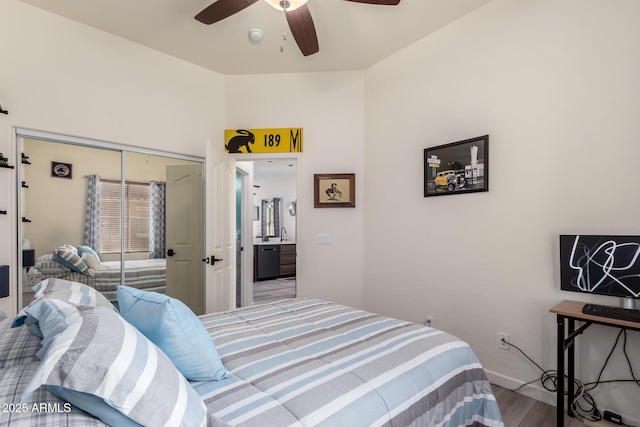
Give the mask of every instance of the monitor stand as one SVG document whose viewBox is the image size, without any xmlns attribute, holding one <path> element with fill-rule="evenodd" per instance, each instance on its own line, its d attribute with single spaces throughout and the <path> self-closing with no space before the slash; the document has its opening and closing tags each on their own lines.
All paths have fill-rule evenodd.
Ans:
<svg viewBox="0 0 640 427">
<path fill-rule="evenodd" d="M 623 297 L 625 298 L 621 298 L 621 307 L 627 309 L 636 309 L 636 306 L 635 299 L 630 297 Z"/>
</svg>

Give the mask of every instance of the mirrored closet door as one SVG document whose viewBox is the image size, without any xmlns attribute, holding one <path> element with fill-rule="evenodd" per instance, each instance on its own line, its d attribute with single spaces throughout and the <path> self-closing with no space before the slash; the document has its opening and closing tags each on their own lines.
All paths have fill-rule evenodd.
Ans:
<svg viewBox="0 0 640 427">
<path fill-rule="evenodd" d="M 203 163 L 201 159 L 147 151 L 141 152 L 131 148 L 111 145 L 99 146 L 38 138 L 18 137 L 18 145 L 23 158 L 19 169 L 20 245 L 22 249 L 21 306 L 27 305 L 33 297 L 32 286 L 45 278 L 56 277 L 87 284 L 102 292 L 111 302 L 117 302 L 116 285 L 123 284 L 140 289 L 164 293 L 182 300 L 197 314 L 201 314 L 204 308 L 203 251 Z"/>
</svg>

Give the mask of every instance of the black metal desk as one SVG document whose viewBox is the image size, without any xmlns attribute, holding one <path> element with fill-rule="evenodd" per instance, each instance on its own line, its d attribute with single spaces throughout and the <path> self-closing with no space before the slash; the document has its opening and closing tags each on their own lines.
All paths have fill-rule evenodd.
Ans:
<svg viewBox="0 0 640 427">
<path fill-rule="evenodd" d="M 584 332 L 590 325 L 595 324 L 640 331 L 640 323 L 583 314 L 582 309 L 585 303 L 577 301 L 565 300 L 550 309 L 550 312 L 557 314 L 557 374 L 558 378 L 557 385 L 557 427 L 564 427 L 564 388 L 565 362 L 564 353 L 567 352 L 566 371 L 568 388 L 567 393 L 569 404 L 567 408 L 567 413 L 570 417 L 574 416 L 570 403 L 574 398 L 574 392 L 573 385 L 575 377 L 575 354 L 574 341 L 576 337 Z M 576 329 L 576 320 L 584 323 Z"/>
</svg>

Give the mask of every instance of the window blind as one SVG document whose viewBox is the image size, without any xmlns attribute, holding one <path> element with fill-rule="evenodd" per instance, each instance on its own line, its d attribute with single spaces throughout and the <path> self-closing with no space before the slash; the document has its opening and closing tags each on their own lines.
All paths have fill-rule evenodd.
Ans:
<svg viewBox="0 0 640 427">
<path fill-rule="evenodd" d="M 124 232 L 124 246 L 125 252 L 147 252 L 149 248 L 149 226 L 150 204 L 149 183 L 145 183 L 125 181 Z M 115 253 L 120 252 L 121 206 L 121 181 L 115 180 L 101 179 L 100 184 L 100 248 L 103 253 Z"/>
</svg>

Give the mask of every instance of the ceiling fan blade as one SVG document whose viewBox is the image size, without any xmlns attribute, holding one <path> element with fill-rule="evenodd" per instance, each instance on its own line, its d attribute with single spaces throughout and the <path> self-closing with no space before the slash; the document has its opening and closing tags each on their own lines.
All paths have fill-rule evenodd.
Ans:
<svg viewBox="0 0 640 427">
<path fill-rule="evenodd" d="M 259 0 L 217 0 L 195 16 L 195 19 L 205 24 L 209 25 L 224 19 L 250 6 Z"/>
<path fill-rule="evenodd" d="M 393 6 L 394 5 L 398 5 L 400 2 L 400 0 L 345 0 L 348 1 L 370 4 L 385 5 L 389 5 Z"/>
<path fill-rule="evenodd" d="M 304 56 L 308 56 L 317 53 L 319 50 L 318 40 L 314 23 L 307 5 L 306 4 L 295 10 L 286 12 L 287 21 L 292 34 L 297 44 Z"/>
</svg>

